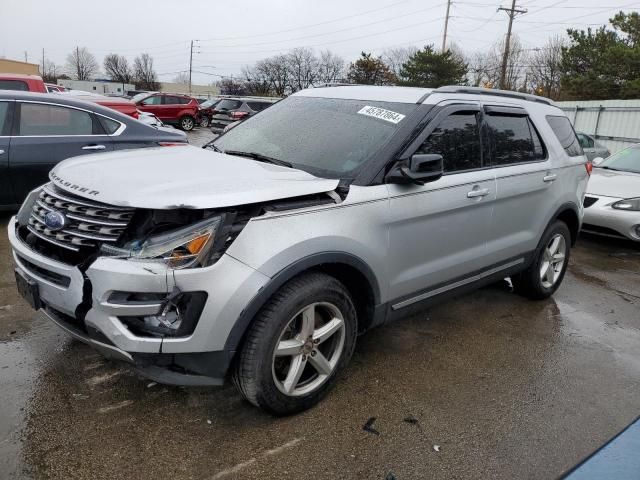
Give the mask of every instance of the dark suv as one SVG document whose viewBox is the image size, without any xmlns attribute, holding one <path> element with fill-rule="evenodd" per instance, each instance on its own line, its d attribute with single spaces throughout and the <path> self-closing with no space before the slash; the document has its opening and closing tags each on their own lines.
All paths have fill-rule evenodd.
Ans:
<svg viewBox="0 0 640 480">
<path fill-rule="evenodd" d="M 242 98 L 226 98 L 219 101 L 215 106 L 211 120 L 211 128 L 212 132 L 218 134 L 222 133 L 227 126 L 235 122 L 244 120 L 257 113 L 269 107 L 279 100 L 278 98 L 250 98 L 252 97 Z"/>
<path fill-rule="evenodd" d="M 176 125 L 183 130 L 188 131 L 192 130 L 196 125 L 196 118 L 198 117 L 199 105 L 197 99 L 186 95 L 146 92 L 135 96 L 131 99 L 136 103 L 138 109 L 142 111 L 152 113 L 165 123 Z"/>
</svg>

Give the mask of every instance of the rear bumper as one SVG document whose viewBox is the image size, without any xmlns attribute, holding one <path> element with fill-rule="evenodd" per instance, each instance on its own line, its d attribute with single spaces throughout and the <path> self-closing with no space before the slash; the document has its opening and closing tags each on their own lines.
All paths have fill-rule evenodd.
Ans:
<svg viewBox="0 0 640 480">
<path fill-rule="evenodd" d="M 588 194 L 589 197 L 597 198 L 597 201 L 584 209 L 584 214 L 582 230 L 586 232 L 615 237 L 621 237 L 636 241 L 640 241 L 640 212 L 636 211 L 625 211 L 612 208 L 611 205 L 623 199 L 619 198 L 598 196 L 592 194 Z"/>
</svg>

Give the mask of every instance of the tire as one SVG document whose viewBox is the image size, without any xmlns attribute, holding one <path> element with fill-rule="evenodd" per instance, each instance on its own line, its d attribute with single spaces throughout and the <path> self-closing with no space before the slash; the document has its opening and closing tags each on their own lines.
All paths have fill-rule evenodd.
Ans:
<svg viewBox="0 0 640 480">
<path fill-rule="evenodd" d="M 321 400 L 335 384 L 339 372 L 348 364 L 354 349 L 357 330 L 357 319 L 355 307 L 349 293 L 342 283 L 328 275 L 314 272 L 304 274 L 289 281 L 276 292 L 257 315 L 248 332 L 233 373 L 233 381 L 246 400 L 265 411 L 278 416 L 294 414 L 310 408 Z"/>
<path fill-rule="evenodd" d="M 181 117 L 179 123 L 180 128 L 185 131 L 192 131 L 195 126 L 195 119 L 188 115 L 184 115 L 186 116 Z"/>
<path fill-rule="evenodd" d="M 200 127 L 206 128 L 209 127 L 210 123 L 210 121 L 209 117 L 205 116 L 200 120 Z"/>
<path fill-rule="evenodd" d="M 561 221 L 555 221 L 546 229 L 536 250 L 533 261 L 529 268 L 512 278 L 514 289 L 517 293 L 534 300 L 541 300 L 550 297 L 558 288 L 562 282 L 569 262 L 571 241 L 571 234 L 566 224 Z M 557 246 L 553 247 L 557 241 Z"/>
</svg>

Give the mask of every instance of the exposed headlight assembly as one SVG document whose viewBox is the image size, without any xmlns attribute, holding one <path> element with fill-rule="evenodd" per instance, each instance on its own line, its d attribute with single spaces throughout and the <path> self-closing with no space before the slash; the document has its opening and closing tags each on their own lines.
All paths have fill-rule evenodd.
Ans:
<svg viewBox="0 0 640 480">
<path fill-rule="evenodd" d="M 111 251 L 110 254 L 125 253 L 127 257 L 133 260 L 155 261 L 164 263 L 173 268 L 180 269 L 207 265 L 209 257 L 216 240 L 218 231 L 222 222 L 222 216 L 215 216 L 183 228 L 152 236 L 145 240 L 131 242 L 120 252 Z"/>
<path fill-rule="evenodd" d="M 636 198 L 621 200 L 611 205 L 613 209 L 632 211 L 640 211 L 640 197 Z"/>
</svg>

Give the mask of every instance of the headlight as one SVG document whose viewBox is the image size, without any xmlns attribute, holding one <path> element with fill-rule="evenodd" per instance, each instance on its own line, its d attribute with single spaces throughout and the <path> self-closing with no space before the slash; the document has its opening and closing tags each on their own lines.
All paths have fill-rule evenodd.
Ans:
<svg viewBox="0 0 640 480">
<path fill-rule="evenodd" d="M 178 269 L 202 265 L 213 246 L 218 228 L 221 222 L 221 216 L 210 218 L 187 227 L 151 237 L 143 242 L 132 242 L 129 246 L 130 258 L 151 261 L 158 261 L 166 263 L 170 267 Z"/>
<path fill-rule="evenodd" d="M 636 211 L 640 211 L 640 198 L 633 198 L 629 199 L 621 200 L 613 204 L 612 203 L 612 208 L 621 210 Z"/>
</svg>

